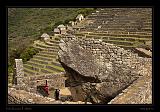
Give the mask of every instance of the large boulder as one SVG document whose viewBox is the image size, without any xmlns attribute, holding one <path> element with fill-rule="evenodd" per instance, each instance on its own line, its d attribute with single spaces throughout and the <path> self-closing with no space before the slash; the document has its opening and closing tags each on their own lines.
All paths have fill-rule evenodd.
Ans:
<svg viewBox="0 0 160 112">
<path fill-rule="evenodd" d="M 116 96 L 124 89 L 126 88 L 135 80 L 142 74 L 137 73 L 137 69 L 139 68 L 140 64 L 136 64 L 138 63 L 138 58 L 136 55 L 132 55 L 132 53 L 123 49 L 110 44 L 104 43 L 100 41 L 94 40 L 87 40 L 72 38 L 65 38 L 60 41 L 59 47 L 60 45 L 60 49 L 58 53 L 60 63 L 61 63 L 65 70 L 67 75 L 68 79 L 66 82 L 66 86 L 68 86 L 71 88 L 71 92 L 73 96 L 74 100 L 80 100 L 84 101 L 88 98 L 92 103 L 106 103 L 108 102 Z"/>
</svg>

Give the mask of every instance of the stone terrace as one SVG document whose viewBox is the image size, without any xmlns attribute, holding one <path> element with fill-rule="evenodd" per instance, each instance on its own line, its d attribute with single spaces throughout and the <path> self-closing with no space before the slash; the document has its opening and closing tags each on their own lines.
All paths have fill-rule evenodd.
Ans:
<svg viewBox="0 0 160 112">
<path fill-rule="evenodd" d="M 128 47 L 126 48 L 136 47 L 145 43 L 143 42 L 151 41 L 152 39 L 152 12 L 151 8 L 102 8 L 104 9 L 99 9 L 94 13 L 88 16 L 87 17 L 85 21 L 93 21 L 87 24 L 86 24 L 85 28 L 82 29 L 75 34 L 78 36 L 84 36 L 84 34 L 86 38 L 92 38 L 101 39 L 106 42 L 115 44 L 121 47 Z"/>
</svg>

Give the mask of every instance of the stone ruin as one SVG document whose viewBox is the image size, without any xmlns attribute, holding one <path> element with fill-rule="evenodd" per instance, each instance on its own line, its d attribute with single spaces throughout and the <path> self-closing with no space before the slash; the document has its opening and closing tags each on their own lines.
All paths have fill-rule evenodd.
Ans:
<svg viewBox="0 0 160 112">
<path fill-rule="evenodd" d="M 73 100 L 78 101 L 78 100 L 83 101 L 85 101 L 89 96 L 90 100 L 89 101 L 94 104 L 95 103 L 103 103 L 101 104 L 107 103 L 117 96 L 118 95 L 132 84 L 134 85 L 135 81 L 141 77 L 149 77 L 150 81 L 151 80 L 152 68 L 152 60 L 151 58 L 147 58 L 139 57 L 138 54 L 133 53 L 132 51 L 121 48 L 108 43 L 102 42 L 101 40 L 91 39 L 83 39 L 71 37 L 62 38 L 59 45 L 60 49 L 58 53 L 59 59 L 66 72 L 66 74 L 68 78 L 66 81 L 66 86 L 70 87 L 73 99 Z M 151 97 L 151 89 L 149 88 L 150 92 L 149 96 Z M 149 101 L 150 104 L 152 99 L 152 97 Z M 148 102 L 144 102 L 142 103 L 146 103 Z"/>
<path fill-rule="evenodd" d="M 66 37 L 61 39 L 59 46 L 61 47 L 58 53 L 60 63 L 64 68 L 66 73 L 54 74 L 44 74 L 27 77 L 24 77 L 23 68 L 23 64 L 21 59 L 15 59 L 16 67 L 15 84 L 13 89 L 9 88 L 8 101 L 11 103 L 18 102 L 18 104 L 27 103 L 35 104 L 40 104 L 40 102 L 52 104 L 84 104 L 86 100 L 94 104 L 100 103 L 101 104 L 137 104 L 152 103 L 152 58 L 147 58 L 139 57 L 138 54 L 133 53 L 132 51 L 123 49 L 112 44 L 106 43 L 98 39 L 91 39 L 71 37 Z M 73 101 L 60 101 L 56 101 L 52 98 L 40 96 L 37 92 L 37 86 L 44 85 L 46 79 L 50 87 L 57 88 L 62 88 L 69 87 Z M 23 99 L 16 95 L 19 94 L 25 94 L 24 99 Z M 31 98 L 31 101 L 26 100 L 27 96 Z M 39 101 L 41 99 L 44 101 Z M 147 92 L 144 91 L 147 90 Z"/>
</svg>

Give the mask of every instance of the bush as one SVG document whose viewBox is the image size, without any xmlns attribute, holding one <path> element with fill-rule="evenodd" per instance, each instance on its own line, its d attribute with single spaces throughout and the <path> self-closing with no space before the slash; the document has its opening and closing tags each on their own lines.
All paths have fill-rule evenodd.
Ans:
<svg viewBox="0 0 160 112">
<path fill-rule="evenodd" d="M 8 73 L 13 73 L 13 71 L 14 67 L 12 65 L 8 65 Z"/>
<path fill-rule="evenodd" d="M 61 24 L 65 24 L 64 23 L 63 21 L 59 21 L 55 23 L 54 26 L 55 27 L 56 27 Z"/>
<path fill-rule="evenodd" d="M 76 18 L 75 16 L 74 18 L 70 19 L 72 18 L 68 19 L 67 18 L 64 22 L 65 25 L 69 23 L 71 21 L 76 21 L 75 17 Z"/>
<path fill-rule="evenodd" d="M 65 25 L 69 23 L 70 20 L 71 22 L 71 19 L 66 19 L 64 22 Z"/>
<path fill-rule="evenodd" d="M 37 52 L 38 54 L 38 50 L 33 47 L 29 47 L 27 48 L 21 53 L 20 57 L 23 61 L 24 63 L 33 57 L 33 54 L 34 56 Z"/>
</svg>

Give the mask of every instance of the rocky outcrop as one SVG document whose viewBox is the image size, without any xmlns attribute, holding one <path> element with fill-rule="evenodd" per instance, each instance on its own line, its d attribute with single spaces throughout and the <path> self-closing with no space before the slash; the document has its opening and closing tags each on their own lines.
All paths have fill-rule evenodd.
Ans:
<svg viewBox="0 0 160 112">
<path fill-rule="evenodd" d="M 137 80 L 131 85 L 127 88 L 121 93 L 108 103 L 109 104 L 152 104 L 152 77 L 150 76 L 144 76 L 142 77 Z"/>
<path fill-rule="evenodd" d="M 142 76 L 146 75 L 148 71 L 145 68 L 146 65 L 151 67 L 151 60 L 150 58 L 146 58 L 138 57 L 138 55 L 133 53 L 129 50 L 125 50 L 122 48 L 115 46 L 111 44 L 102 42 L 101 40 L 87 39 L 82 39 L 70 37 L 66 37 L 61 40 L 59 45 L 60 49 L 58 53 L 59 59 L 66 72 L 68 79 L 65 84 L 70 87 L 74 100 L 80 100 L 85 101 L 83 100 L 89 99 L 90 102 L 95 103 L 106 103 L 108 102 L 120 93 L 131 84 L 141 76 Z"/>
</svg>

